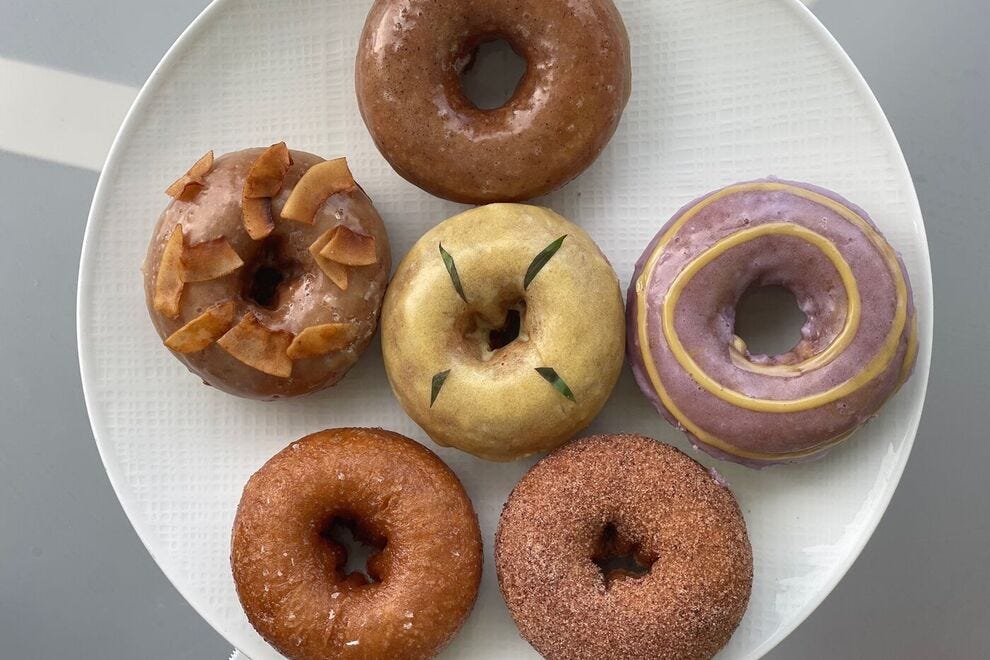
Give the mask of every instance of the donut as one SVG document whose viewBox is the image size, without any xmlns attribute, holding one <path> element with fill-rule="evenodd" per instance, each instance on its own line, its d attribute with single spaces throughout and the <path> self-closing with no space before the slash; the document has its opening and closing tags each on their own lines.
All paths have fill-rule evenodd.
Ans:
<svg viewBox="0 0 990 660">
<path fill-rule="evenodd" d="M 482 568 L 482 544 L 475 511 L 458 478 L 433 452 L 405 437 L 385 430 L 351 428 L 321 431 L 293 443 L 270 459 L 246 484 L 237 510 L 232 537 L 231 562 L 237 593 L 250 623 L 277 650 L 291 660 L 322 660 L 326 658 L 426 658 L 434 655 L 451 640 L 469 614 L 476 599 Z M 356 570 L 346 575 L 347 549 L 328 535 L 336 522 L 347 521 L 356 537 L 377 550 L 367 561 L 367 576 Z"/>
<path fill-rule="evenodd" d="M 709 658 L 726 644 L 747 609 L 753 574 L 753 558 L 744 520 L 734 497 L 718 473 L 706 469 L 673 447 L 636 435 L 601 435 L 578 440 L 558 449 L 535 465 L 513 490 L 502 512 L 495 542 L 495 562 L 501 593 L 522 636 L 547 660 Z"/>
<path fill-rule="evenodd" d="M 834 193 L 812 185 L 772 179 L 735 184 L 697 199 L 678 211 L 650 243 L 637 264 L 628 294 L 628 354 L 638 385 L 666 419 L 687 433 L 694 444 L 714 456 L 754 467 L 812 459 L 843 441 L 871 417 L 910 375 L 917 352 L 917 323 L 909 280 L 901 260 L 864 211 Z M 753 354 L 734 332 L 736 304 L 749 288 L 776 284 L 791 291 L 806 317 L 798 344 L 777 356 Z"/>
<path fill-rule="evenodd" d="M 384 226 L 370 199 L 354 181 L 344 158 L 328 161 L 311 154 L 289 150 L 282 142 L 266 149 L 249 149 L 214 158 L 211 150 L 165 191 L 173 198 L 158 220 L 143 268 L 147 304 L 154 327 L 170 351 L 206 384 L 242 397 L 268 399 L 297 396 L 333 385 L 353 366 L 373 337 L 391 265 L 389 243 Z"/>
<path fill-rule="evenodd" d="M 429 193 L 459 202 L 478 204 L 503 201 L 522 201 L 547 193 L 574 178 L 593 162 L 614 133 L 632 88 L 629 43 L 621 16 L 610 0 L 376 0 L 369 13 L 358 46 L 355 81 L 360 112 L 378 149 L 400 175 Z M 480 110 L 465 95 L 458 76 L 472 65 L 479 44 L 503 39 L 528 65 L 511 98 L 501 108 Z"/>
<path fill-rule="evenodd" d="M 435 442 L 490 460 L 507 461 L 558 446 L 589 424 L 607 401 L 623 365 L 624 329 L 623 303 L 616 273 L 585 231 L 548 209 L 516 204 L 494 204 L 474 209 L 446 220 L 425 234 L 400 263 L 384 302 L 382 316 L 382 350 L 389 381 L 401 405 Z"/>
</svg>

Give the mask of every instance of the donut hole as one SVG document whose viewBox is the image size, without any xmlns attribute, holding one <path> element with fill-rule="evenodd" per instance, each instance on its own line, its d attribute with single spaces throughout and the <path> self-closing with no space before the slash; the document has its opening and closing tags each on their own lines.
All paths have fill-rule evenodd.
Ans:
<svg viewBox="0 0 990 660">
<path fill-rule="evenodd" d="M 262 308 L 273 310 L 279 306 L 280 291 L 291 283 L 301 272 L 300 263 L 287 257 L 284 242 L 280 237 L 270 236 L 261 243 L 257 254 L 244 270 L 243 293 L 244 299 Z"/>
<path fill-rule="evenodd" d="M 475 41 L 466 47 L 463 54 L 454 65 L 458 68 L 461 87 L 465 97 L 479 110 L 493 110 L 504 106 L 514 95 L 528 68 L 527 61 L 513 47 L 510 42 L 496 35 L 491 35 Z"/>
<path fill-rule="evenodd" d="M 642 551 L 638 544 L 623 536 L 613 522 L 605 524 L 591 559 L 597 566 L 600 571 L 606 588 L 618 580 L 637 579 L 649 573 L 656 559 Z"/>
<path fill-rule="evenodd" d="M 338 558 L 336 569 L 350 586 L 363 586 L 380 582 L 382 578 L 375 560 L 376 556 L 385 548 L 386 540 L 371 532 L 355 520 L 347 517 L 333 517 L 320 533 L 320 537 L 331 546 Z"/>
<path fill-rule="evenodd" d="M 751 355 L 781 356 L 793 350 L 802 339 L 802 329 L 809 319 L 800 309 L 794 293 L 785 287 L 777 285 L 756 285 L 748 288 L 743 294 L 736 307 L 734 333 L 745 342 L 746 348 Z"/>
<path fill-rule="evenodd" d="M 501 328 L 494 328 L 489 331 L 489 349 L 493 351 L 497 350 L 506 346 L 517 339 L 519 335 L 521 326 L 522 310 L 515 308 L 510 308 L 506 314 L 505 321 Z"/>
<path fill-rule="evenodd" d="M 526 310 L 526 300 L 516 300 L 494 308 L 485 315 L 473 310 L 468 312 L 460 324 L 463 336 L 469 345 L 475 347 L 483 361 L 489 360 L 499 351 L 508 347 L 518 340 L 524 340 L 528 338 L 525 328 Z M 497 322 L 492 321 L 499 318 Z"/>
</svg>

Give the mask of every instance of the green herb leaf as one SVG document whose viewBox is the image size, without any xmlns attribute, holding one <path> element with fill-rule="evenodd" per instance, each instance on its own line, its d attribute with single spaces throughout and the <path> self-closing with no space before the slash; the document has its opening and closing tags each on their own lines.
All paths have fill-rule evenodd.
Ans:
<svg viewBox="0 0 990 660">
<path fill-rule="evenodd" d="M 552 367 L 541 367 L 534 369 L 562 395 L 573 402 L 576 402 L 574 395 L 568 386 Z"/>
<path fill-rule="evenodd" d="M 567 235 L 563 235 L 551 243 L 535 257 L 527 270 L 524 280 L 524 290 L 526 290 L 532 281 L 546 264 L 554 255 L 558 251 Z"/>
<path fill-rule="evenodd" d="M 455 289 L 464 302 L 468 302 L 463 289 L 457 269 L 452 256 L 444 249 L 441 242 L 439 245 L 439 251 L 453 284 Z"/>
<path fill-rule="evenodd" d="M 430 407 L 432 408 L 450 372 L 449 369 L 432 376 L 431 397 Z"/>
</svg>

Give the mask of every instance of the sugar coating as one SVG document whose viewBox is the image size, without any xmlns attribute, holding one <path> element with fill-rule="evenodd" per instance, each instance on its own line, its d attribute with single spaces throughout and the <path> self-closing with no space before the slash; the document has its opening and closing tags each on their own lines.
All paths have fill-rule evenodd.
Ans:
<svg viewBox="0 0 990 660">
<path fill-rule="evenodd" d="M 670 446 L 636 435 L 592 436 L 567 445 L 536 464 L 515 488 L 504 506 L 496 538 L 495 559 L 501 591 L 521 634 L 547 659 L 614 658 L 709 658 L 725 645 L 747 609 L 753 574 L 752 552 L 742 514 L 731 492 L 698 463 Z M 593 559 L 600 552 L 605 525 L 613 525 L 621 546 L 651 568 L 642 577 L 613 573 L 609 582 Z"/>
</svg>

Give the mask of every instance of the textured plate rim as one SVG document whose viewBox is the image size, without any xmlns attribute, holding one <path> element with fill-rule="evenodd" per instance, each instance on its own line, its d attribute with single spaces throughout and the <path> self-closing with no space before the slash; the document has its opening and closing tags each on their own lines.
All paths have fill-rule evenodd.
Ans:
<svg viewBox="0 0 990 660">
<path fill-rule="evenodd" d="M 193 609 L 222 637 L 229 642 L 227 636 L 212 616 L 189 600 L 181 586 L 164 570 L 149 540 L 154 535 L 134 508 L 116 457 L 102 438 L 104 424 L 101 411 L 96 402 L 96 381 L 83 331 L 89 321 L 88 294 L 90 290 L 91 256 L 108 199 L 108 181 L 116 172 L 120 153 L 130 138 L 140 115 L 167 73 L 175 66 L 186 46 L 215 19 L 232 0 L 212 0 L 180 35 L 158 63 L 131 105 L 109 151 L 95 190 L 83 238 L 77 282 L 76 315 L 77 353 L 85 403 L 93 435 L 109 481 L 125 514 L 145 548 L 167 579 Z M 781 626 L 753 651 L 750 657 L 758 658 L 769 652 L 810 616 L 838 584 L 861 553 L 883 516 L 898 485 L 914 444 L 926 397 L 931 361 L 934 309 L 919 330 L 922 337 L 913 377 L 920 382 L 905 436 L 905 443 L 863 528 L 822 586 L 788 622 Z M 810 10 L 798 0 L 775 0 L 790 9 L 798 20 L 805 24 L 842 69 L 867 104 L 868 110 L 883 132 L 883 137 L 894 156 L 893 163 L 903 191 L 908 212 L 915 220 L 915 233 L 924 254 L 919 282 L 914 286 L 934 295 L 928 240 L 918 199 L 908 167 L 894 133 L 878 101 L 864 78 L 843 48 Z"/>
</svg>

